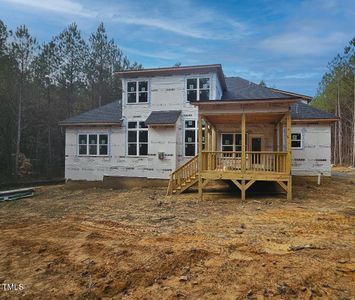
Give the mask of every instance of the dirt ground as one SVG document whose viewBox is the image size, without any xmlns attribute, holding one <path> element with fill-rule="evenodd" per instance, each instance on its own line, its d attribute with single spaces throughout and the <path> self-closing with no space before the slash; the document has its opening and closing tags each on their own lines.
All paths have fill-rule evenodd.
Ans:
<svg viewBox="0 0 355 300">
<path fill-rule="evenodd" d="M 355 299 L 355 242 L 354 238 L 355 212 L 355 178 L 348 177 L 322 181 L 322 186 L 317 186 L 314 180 L 295 180 L 293 201 L 287 201 L 284 195 L 247 195 L 247 200 L 242 202 L 236 194 L 206 194 L 204 201 L 199 201 L 196 192 L 165 198 L 165 189 L 149 189 L 117 190 L 94 188 L 81 189 L 61 185 L 36 188 L 36 197 L 0 203 L 0 299 L 9 299 L 200 299 Z M 8 291 L 8 284 L 16 284 L 17 290 Z"/>
</svg>

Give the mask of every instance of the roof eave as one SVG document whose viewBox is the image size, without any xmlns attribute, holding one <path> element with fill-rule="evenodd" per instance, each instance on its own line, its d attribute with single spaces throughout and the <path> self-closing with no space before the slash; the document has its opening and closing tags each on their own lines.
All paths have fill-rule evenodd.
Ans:
<svg viewBox="0 0 355 300">
<path fill-rule="evenodd" d="M 300 100 L 299 98 L 266 98 L 268 99 L 262 98 L 257 98 L 255 99 L 223 99 L 217 100 L 197 101 L 191 101 L 189 102 L 193 105 L 201 105 L 207 104 L 211 105 L 215 104 L 238 103 L 258 103 L 273 102 L 292 103 L 296 102 Z"/>
<path fill-rule="evenodd" d="M 210 65 L 184 66 L 178 67 L 156 68 L 136 70 L 129 70 L 125 71 L 115 72 L 115 76 L 116 75 L 123 78 L 134 78 L 142 76 L 158 76 L 178 74 L 188 73 L 189 71 L 196 72 L 204 70 L 209 71 L 215 70 L 216 72 L 223 91 L 227 91 L 227 86 L 225 80 L 225 78 L 221 64 L 212 64 Z"/>
<path fill-rule="evenodd" d="M 285 95 L 294 96 L 307 101 L 309 103 L 313 98 L 313 97 L 301 94 L 291 92 L 287 91 L 274 88 L 268 88 L 271 90 L 275 92 L 280 93 Z"/>
<path fill-rule="evenodd" d="M 65 127 L 72 126 L 94 126 L 115 125 L 119 126 L 122 125 L 122 121 L 118 122 L 74 122 L 59 122 L 58 125 L 61 126 Z"/>
<path fill-rule="evenodd" d="M 331 123 L 335 122 L 339 120 L 339 118 L 314 118 L 298 119 L 292 118 L 292 122 L 299 123 L 313 123 L 317 122 L 326 123 Z"/>
</svg>

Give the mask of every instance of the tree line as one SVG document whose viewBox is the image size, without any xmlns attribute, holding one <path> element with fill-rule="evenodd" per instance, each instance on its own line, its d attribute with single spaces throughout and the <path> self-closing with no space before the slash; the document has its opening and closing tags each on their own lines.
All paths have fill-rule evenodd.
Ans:
<svg viewBox="0 0 355 300">
<path fill-rule="evenodd" d="M 18 178 L 22 176 L 45 177 L 63 176 L 64 164 L 64 131 L 58 126 L 58 122 L 74 115 L 115 100 L 120 97 L 121 91 L 120 81 L 113 73 L 117 71 L 142 68 L 141 64 L 130 62 L 120 49 L 113 39 L 108 38 L 103 22 L 99 25 L 96 31 L 90 35 L 88 39 L 84 39 L 77 25 L 73 23 L 47 43 L 39 44 L 36 38 L 32 36 L 27 27 L 23 24 L 12 31 L 0 19 L 0 181 Z"/>
<path fill-rule="evenodd" d="M 335 114 L 339 119 L 332 129 L 332 160 L 335 164 L 351 166 L 355 166 L 355 38 L 353 38 L 345 48 L 343 53 L 334 57 L 328 65 L 328 70 L 324 75 L 320 83 L 316 96 L 312 102 L 314 106 Z"/>
</svg>

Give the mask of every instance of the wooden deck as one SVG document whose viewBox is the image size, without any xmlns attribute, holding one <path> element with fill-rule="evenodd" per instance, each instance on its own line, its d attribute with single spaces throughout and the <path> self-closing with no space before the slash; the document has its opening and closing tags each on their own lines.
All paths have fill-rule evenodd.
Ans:
<svg viewBox="0 0 355 300">
<path fill-rule="evenodd" d="M 272 115 L 270 120 L 270 113 L 249 114 L 250 119 L 254 121 L 259 120 L 266 121 L 265 116 L 268 116 L 268 121 L 275 120 L 274 124 L 275 128 L 279 128 L 279 141 L 283 141 L 283 129 L 286 129 L 286 140 L 282 142 L 283 147 L 274 144 L 274 148 L 283 148 L 273 151 L 247 151 L 246 142 L 246 125 L 248 117 L 246 113 L 241 113 L 234 117 L 229 116 L 225 120 L 222 115 L 217 118 L 213 114 L 214 120 L 220 122 L 224 120 L 229 122 L 236 122 L 232 120 L 240 120 L 241 126 L 241 151 L 222 151 L 217 149 L 217 129 L 211 121 L 212 117 L 210 117 L 199 114 L 198 129 L 198 155 L 172 173 L 167 194 L 178 194 L 185 190 L 192 185 L 198 182 L 199 195 L 202 200 L 203 194 L 203 188 L 212 180 L 231 180 L 241 191 L 241 199 L 245 199 L 246 192 L 255 181 L 272 181 L 276 182 L 284 189 L 287 194 L 287 199 L 292 199 L 291 153 L 291 116 L 289 110 L 280 115 L 280 113 Z M 206 125 L 202 129 L 202 123 Z M 202 142 L 204 135 L 204 147 Z"/>
</svg>

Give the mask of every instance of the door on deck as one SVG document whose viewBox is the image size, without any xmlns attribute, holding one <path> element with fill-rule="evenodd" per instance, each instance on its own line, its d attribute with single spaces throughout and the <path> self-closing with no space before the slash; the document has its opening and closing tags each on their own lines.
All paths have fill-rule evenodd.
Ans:
<svg viewBox="0 0 355 300">
<path fill-rule="evenodd" d="M 251 142 L 251 151 L 261 151 L 262 147 L 262 141 L 261 137 L 252 137 Z"/>
<path fill-rule="evenodd" d="M 259 136 L 252 136 L 251 139 L 250 144 L 251 151 L 256 152 L 260 152 L 262 149 L 262 138 Z M 254 165 L 255 164 L 260 164 L 261 162 L 261 155 L 257 154 L 253 154 L 252 157 L 252 162 L 250 162 Z"/>
</svg>

